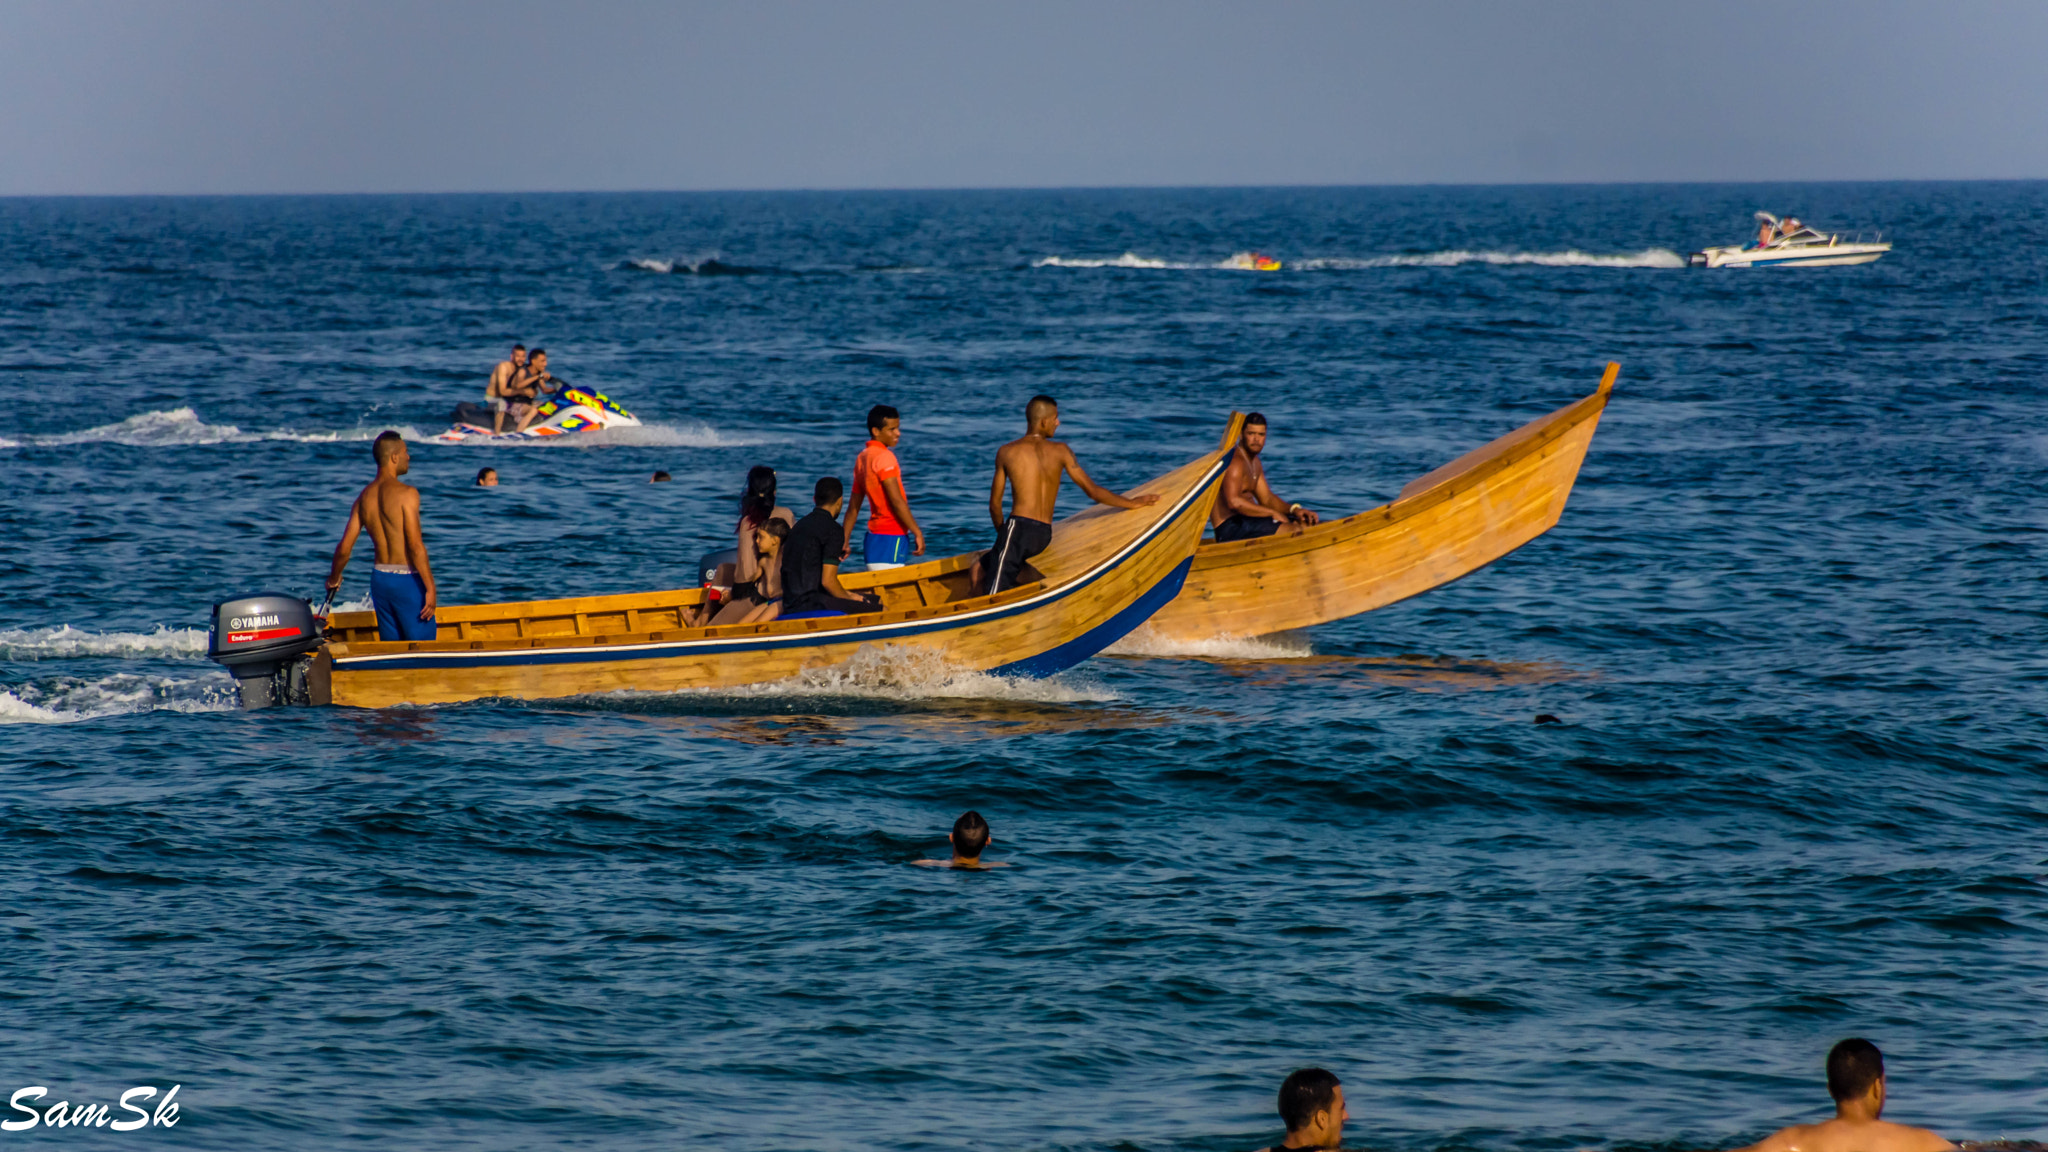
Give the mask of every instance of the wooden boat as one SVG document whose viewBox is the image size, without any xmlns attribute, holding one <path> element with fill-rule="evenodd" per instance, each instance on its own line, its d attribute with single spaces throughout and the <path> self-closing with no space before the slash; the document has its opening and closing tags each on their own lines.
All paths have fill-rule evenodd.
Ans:
<svg viewBox="0 0 2048 1152">
<path fill-rule="evenodd" d="M 1455 580 L 1521 547 L 1558 523 L 1621 365 L 1609 362 L 1596 392 L 1527 424 L 1409 483 L 1391 503 L 1341 519 L 1261 539 L 1201 545 L 1180 595 L 1148 621 L 1144 637 L 1167 644 L 1261 635 L 1303 628 L 1374 610 Z"/>
<path fill-rule="evenodd" d="M 682 628 L 682 611 L 703 601 L 701 588 L 439 609 L 440 640 L 379 642 L 373 612 L 335 613 L 307 680 L 311 702 L 367 707 L 451 702 L 490 697 L 547 698 L 622 690 L 714 689 L 769 682 L 844 663 L 863 650 L 943 663 L 945 669 L 1043 677 L 1077 664 L 1132 631 L 1179 591 L 1203 532 L 1230 449 L 1224 446 L 1133 490 L 1162 496 L 1158 504 L 1128 511 L 1096 506 L 1056 523 L 1051 544 L 1031 562 L 1044 579 L 990 596 L 972 594 L 970 570 L 979 552 L 841 578 L 847 589 L 875 591 L 883 601 L 882 612 L 853 616 L 699 628 Z M 1243 417 L 1234 413 L 1223 443 L 1234 447 Z"/>
</svg>

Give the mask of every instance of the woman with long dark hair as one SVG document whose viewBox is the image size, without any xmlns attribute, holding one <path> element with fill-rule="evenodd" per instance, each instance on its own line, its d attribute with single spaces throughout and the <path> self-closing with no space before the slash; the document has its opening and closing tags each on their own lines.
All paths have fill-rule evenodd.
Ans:
<svg viewBox="0 0 2048 1152">
<path fill-rule="evenodd" d="M 755 465 L 748 473 L 746 489 L 739 502 L 739 520 L 735 530 L 737 557 L 734 575 L 733 596 L 737 598 L 754 593 L 754 584 L 764 578 L 755 540 L 755 530 L 771 518 L 780 519 L 793 526 L 796 520 L 792 511 L 776 504 L 776 472 L 767 465 Z"/>
</svg>

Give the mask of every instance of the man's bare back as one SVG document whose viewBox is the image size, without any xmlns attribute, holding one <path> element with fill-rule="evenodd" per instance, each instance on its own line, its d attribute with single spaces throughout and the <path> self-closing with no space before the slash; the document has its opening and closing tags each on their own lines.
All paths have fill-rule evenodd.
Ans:
<svg viewBox="0 0 2048 1152">
<path fill-rule="evenodd" d="M 1000 530 L 1004 520 L 1002 502 L 1006 483 L 1012 490 L 1011 516 L 1050 523 L 1054 516 L 1061 479 L 1070 475 L 1083 492 L 1096 502 L 1127 509 L 1148 506 L 1159 501 L 1156 493 L 1128 499 L 1098 486 L 1087 474 L 1068 445 L 1050 439 L 1058 430 L 1059 418 L 1056 405 L 1036 400 L 1027 409 L 1028 433 L 1004 446 L 997 452 L 990 502 L 991 522 Z"/>
<path fill-rule="evenodd" d="M 1875 1119 L 1853 1120 L 1837 1117 L 1820 1123 L 1787 1127 L 1742 1152 L 1941 1152 L 1957 1146 L 1929 1130 Z"/>
<path fill-rule="evenodd" d="M 1787 1127 L 1739 1152 L 1942 1152 L 1957 1146 L 1931 1131 L 1880 1120 L 1888 1094 L 1882 1054 L 1869 1040 L 1854 1038 L 1841 1041 L 1829 1052 L 1827 1064 L 1828 1089 L 1836 1104 L 1836 1117 L 1820 1123 Z"/>
<path fill-rule="evenodd" d="M 358 535 L 367 530 L 373 539 L 376 565 L 386 568 L 404 568 L 418 576 L 425 600 L 417 619 L 424 621 L 435 618 L 436 590 L 420 525 L 420 498 L 418 490 L 399 479 L 409 470 L 409 451 L 396 433 L 384 433 L 375 446 L 379 475 L 360 492 L 352 505 L 349 519 L 335 550 L 326 586 L 331 596 L 339 588 Z"/>
</svg>

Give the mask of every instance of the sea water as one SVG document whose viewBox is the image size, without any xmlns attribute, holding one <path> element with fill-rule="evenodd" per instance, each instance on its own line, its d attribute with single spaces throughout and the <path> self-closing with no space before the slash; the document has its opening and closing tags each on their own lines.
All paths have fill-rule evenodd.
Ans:
<svg viewBox="0 0 2048 1152">
<path fill-rule="evenodd" d="M 176 1128 L 30 1134 L 57 1144 L 225 1148 L 1252 1149 L 1279 1137 L 1272 1094 L 1288 1070 L 1320 1064 L 1346 1084 L 1353 1145 L 1383 1150 L 1725 1147 L 1828 1112 L 1820 1060 L 1837 1038 L 1869 1036 L 1891 1059 L 1891 1115 L 1967 1139 L 2048 1136 L 2048 702 L 2041 496 L 2048 473 L 2048 185 L 1828 185 L 0 201 L 0 469 L 0 1093 L 110 1105 L 131 1086 L 180 1087 Z M 203 659 L 209 602 L 263 588 L 315 595 L 378 431 L 406 433 L 443 604 L 674 587 L 729 536 L 746 468 L 770 463 L 799 513 L 816 476 L 848 474 L 871 403 L 902 410 L 905 486 L 935 555 L 986 546 L 989 461 L 1034 392 L 1059 398 L 1065 436 L 1098 482 L 1124 488 L 1212 448 L 1232 407 L 1266 413 L 1275 490 L 1330 516 L 1387 501 L 1409 479 L 1593 388 L 1610 358 L 1624 369 L 1560 525 L 1451 587 L 1303 634 L 1165 648 L 1139 639 L 1052 680 L 1016 682 L 887 657 L 743 691 L 385 709 L 234 711 L 230 680 Z M 560 377 L 613 395 L 644 427 L 534 446 L 426 444 L 515 340 L 546 347 Z M 1897 240 L 1875 266 L 1775 271 L 1686 270 L 1685 252 L 1748 237 L 1755 208 Z M 993 824 L 995 872 L 919 869 L 969 807 Z M 1228 268 L 1246 250 L 1282 259 L 1278 273 Z M 341 595 L 366 595 L 367 543 Z"/>
</svg>

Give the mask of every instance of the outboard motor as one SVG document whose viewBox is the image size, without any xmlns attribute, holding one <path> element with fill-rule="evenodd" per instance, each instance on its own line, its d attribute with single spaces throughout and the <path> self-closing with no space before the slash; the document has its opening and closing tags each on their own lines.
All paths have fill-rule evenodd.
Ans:
<svg viewBox="0 0 2048 1152">
<path fill-rule="evenodd" d="M 738 556 L 737 548 L 729 548 L 705 554 L 699 561 L 700 586 L 706 590 L 709 609 L 706 618 L 715 613 L 731 595 L 731 566 L 736 564 Z"/>
<path fill-rule="evenodd" d="M 254 709 L 280 704 L 305 704 L 311 702 L 308 681 L 312 653 L 324 643 L 321 627 L 308 600 L 282 593 L 264 592 L 214 603 L 207 657 L 226 667 L 237 680 L 243 709 Z"/>
</svg>

